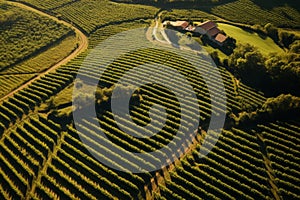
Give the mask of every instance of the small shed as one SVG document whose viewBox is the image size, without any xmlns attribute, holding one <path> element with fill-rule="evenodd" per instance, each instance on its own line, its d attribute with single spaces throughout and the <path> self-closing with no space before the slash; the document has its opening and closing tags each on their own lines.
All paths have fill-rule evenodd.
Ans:
<svg viewBox="0 0 300 200">
<path fill-rule="evenodd" d="M 215 37 L 214 39 L 216 43 L 217 43 L 221 46 L 224 44 L 227 38 L 228 37 L 222 34 L 223 33 L 218 33 Z"/>
<path fill-rule="evenodd" d="M 176 29 L 180 30 L 184 30 L 189 26 L 189 22 L 185 21 L 176 21 L 174 22 L 170 21 L 170 25 L 174 27 Z"/>
</svg>

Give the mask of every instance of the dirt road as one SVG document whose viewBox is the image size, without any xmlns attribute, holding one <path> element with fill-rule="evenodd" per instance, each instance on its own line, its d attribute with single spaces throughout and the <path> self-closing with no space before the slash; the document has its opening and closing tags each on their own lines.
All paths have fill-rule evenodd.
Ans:
<svg viewBox="0 0 300 200">
<path fill-rule="evenodd" d="M 54 20 L 67 26 L 72 28 L 75 32 L 78 39 L 78 47 L 69 55 L 45 71 L 39 74 L 35 77 L 29 80 L 25 83 L 19 87 L 11 91 L 11 92 L 0 98 L 0 101 L 2 101 L 10 96 L 23 89 L 34 81 L 38 79 L 51 71 L 52 71 L 64 64 L 65 64 L 78 55 L 82 52 L 87 49 L 88 45 L 88 38 L 78 29 L 71 24 L 65 21 L 59 19 L 55 17 L 36 9 L 27 5 L 21 3 L 6 1 L 9 4 L 34 12 L 40 15 L 46 16 Z"/>
</svg>

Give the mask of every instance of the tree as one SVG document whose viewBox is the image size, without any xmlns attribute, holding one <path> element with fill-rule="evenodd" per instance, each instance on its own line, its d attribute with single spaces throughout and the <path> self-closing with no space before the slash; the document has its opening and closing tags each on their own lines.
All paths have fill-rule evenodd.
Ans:
<svg viewBox="0 0 300 200">
<path fill-rule="evenodd" d="M 299 57 L 300 51 L 300 40 L 297 40 L 295 41 L 291 44 L 289 48 L 290 48 L 289 51 L 290 53 L 294 53 L 298 54 L 297 57 Z"/>
<path fill-rule="evenodd" d="M 271 23 L 267 23 L 264 27 L 265 30 L 268 36 L 270 36 L 277 44 L 279 40 L 278 32 L 278 29 L 272 24 Z"/>
<path fill-rule="evenodd" d="M 292 33 L 285 31 L 280 31 L 279 34 L 279 43 L 281 43 L 284 47 L 288 48 L 296 39 L 298 39 L 300 38 L 296 38 L 295 34 L 293 33 Z"/>
<path fill-rule="evenodd" d="M 245 82 L 255 87 L 261 87 L 265 81 L 266 77 L 266 69 L 264 64 L 265 60 L 265 59 L 262 54 L 258 51 L 258 49 L 248 44 L 244 45 L 238 45 L 231 56 L 229 57 L 228 62 L 229 66 L 235 74 L 236 76 L 240 78 Z"/>
</svg>

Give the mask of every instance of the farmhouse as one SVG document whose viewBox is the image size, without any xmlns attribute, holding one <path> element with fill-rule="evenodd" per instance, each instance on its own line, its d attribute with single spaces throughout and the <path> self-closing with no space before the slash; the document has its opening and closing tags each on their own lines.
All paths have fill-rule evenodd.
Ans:
<svg viewBox="0 0 300 200">
<path fill-rule="evenodd" d="M 221 33 L 220 29 L 217 28 L 217 24 L 212 21 L 209 20 L 202 23 L 196 27 L 195 28 L 195 32 L 198 33 L 202 34 L 202 35 L 206 34 L 209 38 L 211 40 L 215 42 L 219 45 L 222 46 L 228 37 Z"/>
<path fill-rule="evenodd" d="M 202 23 L 197 26 L 193 26 L 193 25 L 186 21 L 164 21 L 163 24 L 164 27 L 171 26 L 175 29 L 179 31 L 189 31 L 195 34 L 206 35 L 207 35 L 210 40 L 217 43 L 218 45 L 222 46 L 228 37 L 223 34 L 222 34 L 216 23 L 212 21 L 209 20 Z"/>
<path fill-rule="evenodd" d="M 195 26 L 191 25 L 190 25 L 184 29 L 187 31 L 194 32 L 195 30 Z"/>
<path fill-rule="evenodd" d="M 196 32 L 197 32 L 203 35 L 205 34 L 210 30 L 218 26 L 212 21 L 207 21 L 200 24 L 201 25 L 196 26 L 195 31 Z"/>
</svg>

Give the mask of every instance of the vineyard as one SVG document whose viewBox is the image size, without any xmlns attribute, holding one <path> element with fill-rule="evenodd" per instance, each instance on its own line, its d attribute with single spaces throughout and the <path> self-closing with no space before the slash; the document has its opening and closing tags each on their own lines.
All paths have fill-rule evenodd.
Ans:
<svg viewBox="0 0 300 200">
<path fill-rule="evenodd" d="M 173 199 L 299 199 L 300 193 L 300 142 L 300 119 L 282 120 L 262 122 L 246 127 L 236 125 L 230 120 L 231 115 L 238 115 L 242 112 L 259 110 L 268 99 L 264 94 L 240 82 L 224 67 L 216 68 L 222 80 L 211 71 L 211 64 L 202 53 L 199 60 L 199 72 L 187 60 L 193 60 L 196 55 L 186 53 L 181 56 L 165 49 L 154 48 L 143 48 L 126 53 L 115 59 L 107 67 L 99 79 L 98 74 L 106 60 L 88 56 L 97 45 L 105 40 L 107 48 L 113 51 L 130 49 L 134 44 L 124 39 L 122 45 L 106 39 L 113 35 L 136 28 L 147 28 L 159 9 L 151 6 L 117 3 L 105 0 L 98 1 L 82 0 L 45 1 L 39 0 L 19 1 L 71 23 L 88 35 L 88 49 L 57 68 L 42 75 L 0 102 L 0 199 Z M 75 50 L 78 42 L 71 29 L 54 21 L 11 5 L 1 2 L 0 7 L 9 16 L 13 13 L 19 13 L 9 29 L 0 31 L 5 37 L 2 41 L 7 41 L 11 38 L 22 46 L 8 42 L 1 52 L 5 64 L 0 72 L 1 89 L 0 96 L 5 95 L 55 64 L 52 58 L 63 54 L 66 56 Z M 122 77 L 127 85 L 136 84 L 142 76 L 147 80 L 151 80 L 146 70 L 140 69 L 133 75 L 123 77 L 127 72 L 146 63 L 159 64 L 174 69 L 184 76 L 197 95 L 197 102 L 193 101 L 189 90 L 178 83 L 173 91 L 159 84 L 147 84 L 139 88 L 137 96 L 128 116 L 124 117 L 115 114 L 109 104 L 111 100 L 110 92 Z M 143 161 L 127 152 L 153 152 L 177 141 L 183 132 L 178 132 L 179 126 L 190 134 L 189 141 L 184 141 L 178 150 L 181 157 L 160 170 L 141 173 L 131 173 L 115 170 L 129 166 L 137 171 L 140 167 L 133 161 L 138 160 L 150 168 L 165 161 L 150 155 Z M 72 104 L 72 94 L 67 94 L 71 88 L 89 86 L 89 82 L 96 82 L 102 98 L 94 105 L 97 115 L 92 117 L 84 112 L 86 108 L 75 108 Z M 241 0 L 214 8 L 213 13 L 231 20 L 231 9 L 245 8 L 244 4 L 256 8 L 251 1 Z M 212 117 L 226 115 L 226 121 L 219 138 L 217 130 L 207 132 L 209 122 Z M 179 77 L 164 69 L 153 68 L 159 79 L 171 85 L 180 81 Z M 152 123 L 149 112 L 154 104 L 162 105 L 166 109 L 167 117 L 161 129 L 162 119 L 157 111 L 153 111 L 160 121 Z M 150 125 L 151 130 L 158 130 L 157 134 L 148 138 L 133 137 L 129 132 L 139 135 L 142 129 L 135 129 L 136 123 L 142 127 Z M 283 8 L 268 13 L 273 24 L 280 25 L 285 19 L 275 13 Z M 29 60 L 19 63 L 23 59 L 29 57 L 41 48 L 48 46 L 61 38 L 65 38 L 55 46 L 49 47 Z M 185 96 L 186 115 L 181 113 L 182 109 L 175 95 L 178 91 Z M 197 16 L 200 20 L 216 16 L 203 12 L 194 11 L 191 16 Z M 166 14 L 162 17 L 185 17 L 186 10 L 175 10 L 174 14 Z M 30 42 L 32 31 L 19 31 L 24 28 L 46 36 L 41 40 L 35 39 Z M 147 40 L 147 29 L 144 34 L 135 38 L 137 43 L 141 38 Z M 199 157 L 200 150 L 208 151 L 212 149 L 207 156 Z M 75 124 L 73 114 L 83 117 Z M 287 24 L 294 26 L 298 23 L 290 19 Z M 112 151 L 113 147 L 119 150 L 124 157 Z M 78 76 L 82 79 L 80 84 L 73 83 Z M 204 75 L 209 77 L 210 87 L 206 84 Z M 216 107 L 212 110 L 212 99 L 216 100 Z M 24 44 L 19 39 L 18 34 L 23 34 Z M 162 158 L 168 160 L 167 154 L 160 153 Z M 222 94 L 224 89 L 226 94 L 226 105 Z M 250 23 L 248 14 L 243 23 Z M 117 168 L 111 168 L 103 163 L 109 163 Z M 19 47 L 23 49 L 22 54 L 17 53 Z M 198 131 L 196 137 L 192 137 L 194 131 Z M 224 83 L 224 88 L 220 86 L 220 81 Z M 66 113 L 64 109 L 68 109 L 72 113 Z M 98 132 L 104 132 L 105 138 Z M 199 112 L 199 125 L 197 118 Z M 204 140 L 209 142 L 204 145 Z"/>
<path fill-rule="evenodd" d="M 55 9 L 51 9 L 51 12 L 55 15 L 60 16 L 61 18 L 71 22 L 82 29 L 85 33 L 89 34 L 104 26 L 118 24 L 125 22 L 128 22 L 141 19 L 152 19 L 158 10 L 159 9 L 149 6 L 130 5 L 122 4 L 116 4 L 106 0 L 96 2 L 87 0 L 82 1 L 71 1 L 67 3 L 60 2 L 58 3 L 64 6 L 59 6 Z M 34 1 L 34 5 L 42 9 L 47 9 L 42 6 L 46 3 L 41 0 L 39 1 Z M 21 2 L 30 3 L 30 1 L 19 1 Z"/>
<path fill-rule="evenodd" d="M 212 13 L 216 15 L 231 21 L 243 23 L 252 25 L 255 24 L 264 25 L 268 23 L 272 23 L 276 26 L 283 27 L 292 27 L 299 28 L 300 20 L 300 15 L 298 11 L 294 8 L 287 6 L 277 7 L 271 10 L 263 9 L 257 5 L 251 0 L 238 0 L 233 2 L 212 8 Z"/>
<path fill-rule="evenodd" d="M 283 199 L 298 199 L 299 195 L 299 190 L 298 186 L 299 180 L 299 166 L 295 163 L 299 163 L 299 146 L 297 146 L 299 134 L 299 126 L 298 122 L 291 122 L 287 123 L 277 122 L 266 125 L 258 125 L 255 130 L 244 131 L 234 128 L 224 131 L 217 144 L 209 155 L 203 159 L 199 159 L 197 150 L 193 151 L 191 155 L 182 160 L 178 166 L 170 173 L 170 178 L 166 179 L 165 183 L 159 186 L 161 196 L 156 199 L 237 199 L 261 199 L 272 198 L 272 189 L 270 189 L 270 179 L 266 171 L 262 157 L 261 148 L 257 141 L 258 139 L 257 135 L 261 135 L 263 142 L 267 147 L 267 155 L 270 159 L 272 170 L 272 176 L 276 177 L 275 182 L 279 189 L 279 196 Z M 285 145 L 283 141 L 290 144 Z"/>
<path fill-rule="evenodd" d="M 29 57 L 33 54 L 37 54 L 43 48 L 52 44 L 56 41 L 71 33 L 71 29 L 68 28 L 52 20 L 50 20 L 46 17 L 40 16 L 38 14 L 21 9 L 7 4 L 1 3 L 0 7 L 1 11 L 1 15 L 5 16 L 2 23 L 13 24 L 10 26 L 5 26 L 5 28 L 1 30 L 0 36 L 1 40 L 1 57 L 0 70 L 2 71 L 6 68 L 10 67 L 15 64 Z"/>
<path fill-rule="evenodd" d="M 17 88 L 38 75 L 40 73 L 46 70 L 71 53 L 75 49 L 76 43 L 76 38 L 72 29 L 46 17 L 30 11 L 9 4 L 1 3 L 1 11 L 3 18 L 1 18 L 3 24 L 11 24 L 2 27 L 0 32 L 1 38 L 1 44 L 0 81 L 1 86 L 0 93 L 0 97 L 4 96 L 13 90 Z"/>
</svg>

